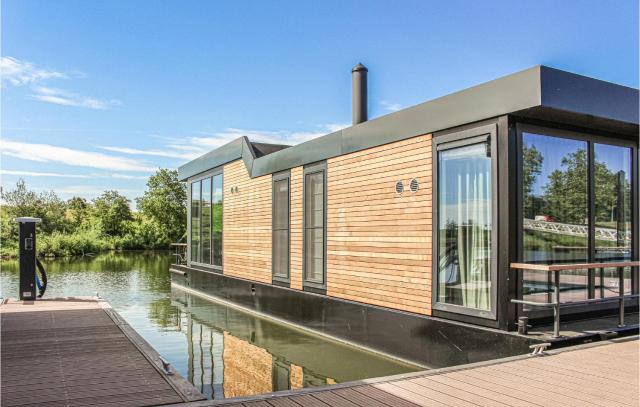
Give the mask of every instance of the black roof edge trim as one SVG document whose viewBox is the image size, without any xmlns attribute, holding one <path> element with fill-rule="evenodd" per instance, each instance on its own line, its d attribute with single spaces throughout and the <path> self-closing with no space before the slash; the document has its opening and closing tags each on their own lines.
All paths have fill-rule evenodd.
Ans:
<svg viewBox="0 0 640 407">
<path fill-rule="evenodd" d="M 241 158 L 252 178 L 273 173 L 346 154 L 426 134 L 430 134 L 463 125 L 514 113 L 535 115 L 539 111 L 570 112 L 572 117 L 602 118 L 604 122 L 624 124 L 621 128 L 638 126 L 638 89 L 628 87 L 539 65 L 395 112 L 259 157 L 255 153 L 248 138 L 243 136 L 184 165 L 179 168 L 179 178 L 183 181 L 198 174 Z"/>
</svg>

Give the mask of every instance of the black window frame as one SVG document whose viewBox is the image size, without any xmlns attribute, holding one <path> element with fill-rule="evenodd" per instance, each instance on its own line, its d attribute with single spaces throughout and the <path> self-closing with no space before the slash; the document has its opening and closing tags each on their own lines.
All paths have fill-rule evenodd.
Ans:
<svg viewBox="0 0 640 407">
<path fill-rule="evenodd" d="M 327 282 L 327 195 L 328 187 L 327 166 L 326 161 L 322 161 L 304 166 L 302 179 L 303 187 L 302 195 L 303 205 L 303 247 L 302 260 L 303 264 L 302 275 L 303 290 L 322 294 L 326 294 Z M 323 284 L 316 282 L 307 280 L 307 263 L 306 259 L 307 249 L 307 218 L 306 214 L 307 210 L 306 193 L 307 185 L 307 175 L 318 173 L 323 173 L 323 271 Z"/>
<path fill-rule="evenodd" d="M 291 191 L 290 170 L 272 174 L 272 284 L 279 285 L 290 286 L 291 256 Z M 275 223 L 276 209 L 276 182 L 287 181 L 287 229 L 276 229 Z M 287 230 L 287 245 L 286 278 L 280 275 L 276 275 L 275 270 L 276 260 L 275 239 L 275 230 Z"/>
<path fill-rule="evenodd" d="M 432 274 L 432 309 L 436 315 L 440 312 L 450 315 L 462 315 L 486 320 L 497 321 L 498 297 L 499 225 L 500 221 L 498 209 L 498 151 L 497 147 L 498 139 L 498 123 L 490 123 L 456 131 L 438 136 L 432 138 Z M 491 268 L 490 272 L 491 284 L 490 300 L 491 304 L 490 310 L 483 310 L 465 307 L 460 305 L 443 303 L 438 301 L 439 297 L 439 230 L 439 179 L 438 152 L 481 143 L 489 141 L 491 161 L 491 178 L 492 188 L 491 195 L 492 227 L 493 231 L 491 237 Z"/>
<path fill-rule="evenodd" d="M 187 180 L 188 185 L 187 220 L 187 243 L 188 253 L 187 251 L 188 266 L 204 271 L 209 271 L 221 274 L 223 273 L 224 255 L 223 249 L 224 247 L 224 226 L 221 241 L 221 265 L 208 264 L 191 260 L 191 218 L 192 196 L 192 184 L 211 178 L 211 233 L 213 234 L 213 199 L 215 192 L 213 178 L 216 176 L 221 176 L 222 182 L 222 196 L 223 208 L 225 195 L 224 188 L 224 174 L 223 167 L 217 167 L 192 177 Z M 211 237 L 211 261 L 213 261 L 213 235 Z M 201 244 L 200 250 L 202 250 L 202 226 L 200 229 L 200 240 Z M 224 225 L 224 209 L 222 223 Z M 202 210 L 200 214 L 200 219 L 202 219 Z M 201 188 L 200 197 L 202 196 L 202 186 Z M 202 257 L 200 252 L 200 259 Z"/>
</svg>

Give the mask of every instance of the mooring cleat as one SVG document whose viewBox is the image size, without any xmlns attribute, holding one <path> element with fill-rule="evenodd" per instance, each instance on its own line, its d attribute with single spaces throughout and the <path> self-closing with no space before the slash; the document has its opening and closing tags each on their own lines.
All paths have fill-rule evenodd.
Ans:
<svg viewBox="0 0 640 407">
<path fill-rule="evenodd" d="M 528 347 L 533 350 L 532 351 L 531 356 L 538 356 L 543 355 L 546 350 L 551 344 L 552 343 L 548 343 L 544 342 L 546 343 L 539 343 L 531 345 Z"/>
<path fill-rule="evenodd" d="M 160 357 L 160 361 L 161 361 L 164 374 L 169 375 L 173 375 L 173 372 L 171 371 L 171 367 L 170 363 L 166 360 L 164 358 Z"/>
</svg>

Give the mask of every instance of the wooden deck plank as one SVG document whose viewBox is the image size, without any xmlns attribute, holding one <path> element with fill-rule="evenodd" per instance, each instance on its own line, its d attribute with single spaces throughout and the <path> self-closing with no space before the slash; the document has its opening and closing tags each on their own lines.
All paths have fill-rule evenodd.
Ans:
<svg viewBox="0 0 640 407">
<path fill-rule="evenodd" d="M 273 407 L 266 401 L 259 400 L 257 401 L 243 403 L 245 407 Z"/>
<path fill-rule="evenodd" d="M 278 397 L 280 398 L 276 398 L 268 400 L 268 402 L 271 406 L 276 407 L 300 407 L 300 405 L 289 399 L 284 397 Z"/>
<path fill-rule="evenodd" d="M 333 392 L 354 403 L 362 407 L 390 407 L 389 404 L 384 403 L 373 398 L 358 392 L 353 389 L 349 388 L 339 389 L 333 390 Z"/>
<path fill-rule="evenodd" d="M 525 370 L 507 364 L 492 366 L 493 369 L 512 375 L 521 377 L 531 381 L 533 386 L 539 383 L 539 386 L 555 386 L 562 389 L 567 392 L 578 392 L 583 394 L 587 397 L 596 398 L 601 398 L 612 405 L 631 405 L 633 404 L 626 394 L 620 394 L 617 392 L 610 392 L 611 387 L 608 383 L 596 384 L 586 387 L 579 381 L 575 381 L 563 375 L 543 369 L 539 369 L 535 366 L 530 366 Z M 631 393 L 634 389 L 629 387 Z"/>
<path fill-rule="evenodd" d="M 313 393 L 312 396 L 331 406 L 356 407 L 360 407 L 359 405 L 331 391 L 325 391 L 321 392 Z"/>
<path fill-rule="evenodd" d="M 430 406 L 437 405 L 448 406 L 448 404 L 440 403 L 423 395 L 415 393 L 404 388 L 396 385 L 392 381 L 387 383 L 375 384 L 374 387 L 394 395 L 398 397 L 419 405 L 420 406 Z"/>
<path fill-rule="evenodd" d="M 334 407 L 319 400 L 308 394 L 303 395 L 290 397 L 293 401 L 301 406 L 310 407 L 325 407 L 329 406 Z"/>
<path fill-rule="evenodd" d="M 194 400 L 203 399 L 202 395 L 192 397 L 197 391 L 191 386 L 187 394 L 180 389 L 184 381 L 178 374 L 170 378 L 160 372 L 154 360 L 158 355 L 140 345 L 143 340 L 130 332 L 131 328 L 106 304 L 97 300 L 66 299 L 37 301 L 30 303 L 14 301 L 0 305 L 0 328 L 2 332 L 0 339 L 0 359 L 2 382 L 0 406 L 28 407 L 32 405 L 63 406 L 147 406 L 171 404 Z"/>
<path fill-rule="evenodd" d="M 439 392 L 427 387 L 419 385 L 412 380 L 402 380 L 400 381 L 392 382 L 392 384 L 433 400 L 442 405 L 446 405 L 454 407 L 474 407 L 474 404 L 449 394 Z"/>
<path fill-rule="evenodd" d="M 565 363 L 564 361 L 555 361 L 548 358 L 538 358 L 533 364 L 543 367 L 552 371 L 562 372 L 565 376 L 577 378 L 581 380 L 598 379 L 598 381 L 606 381 L 619 382 L 626 385 L 633 386 L 637 384 L 637 380 L 635 380 L 629 375 L 622 376 L 618 373 L 614 375 L 603 373 L 595 369 L 588 371 L 583 370 L 569 363 Z M 534 361 L 528 360 L 522 363 L 523 369 Z"/>
<path fill-rule="evenodd" d="M 379 401 L 387 404 L 392 407 L 415 407 L 419 405 L 409 401 L 386 392 L 376 388 L 372 386 L 359 386 L 351 388 L 355 391 Z"/>
<path fill-rule="evenodd" d="M 520 398 L 517 394 L 508 394 L 498 391 L 486 388 L 479 383 L 467 380 L 463 381 L 449 375 L 436 375 L 428 376 L 431 381 L 447 385 L 461 391 L 465 391 L 513 407 L 537 407 L 539 405 Z"/>
<path fill-rule="evenodd" d="M 470 392 L 452 387 L 432 380 L 428 377 L 424 377 L 411 380 L 410 382 L 415 383 L 436 392 L 447 394 L 475 405 L 490 407 L 504 407 L 505 404 Z"/>
<path fill-rule="evenodd" d="M 570 391 L 555 384 L 550 384 L 542 383 L 510 373 L 507 373 L 493 369 L 485 369 L 481 372 L 486 375 L 501 381 L 505 381 L 508 380 L 510 384 L 525 387 L 532 390 L 553 394 L 568 395 L 578 403 L 598 405 L 604 407 L 612 406 L 611 400 L 605 400 L 599 397 L 594 397 L 586 396 L 581 392 Z"/>
<path fill-rule="evenodd" d="M 475 369 L 455 374 L 463 377 L 470 376 L 485 382 L 493 388 L 503 387 L 507 391 L 524 393 L 525 399 L 535 403 L 541 402 L 545 405 L 559 405 L 575 407 L 596 406 L 599 404 L 586 402 L 575 399 L 569 395 L 556 392 L 551 388 L 542 390 L 528 386 L 528 384 L 517 381 L 512 378 L 505 379 L 492 376 L 482 369 Z"/>
</svg>

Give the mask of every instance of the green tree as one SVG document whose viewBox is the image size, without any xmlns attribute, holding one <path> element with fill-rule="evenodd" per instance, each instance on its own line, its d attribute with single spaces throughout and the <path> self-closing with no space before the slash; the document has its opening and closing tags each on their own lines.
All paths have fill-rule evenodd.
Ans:
<svg viewBox="0 0 640 407">
<path fill-rule="evenodd" d="M 533 186 L 535 183 L 537 176 L 541 174 L 541 169 L 544 158 L 540 151 L 533 145 L 523 147 L 523 172 L 522 179 L 525 217 L 533 218 L 535 216 L 534 205 Z"/>
<path fill-rule="evenodd" d="M 618 219 L 618 212 L 623 209 L 618 207 L 619 198 L 623 199 L 626 215 L 625 223 L 629 221 L 629 205 L 631 186 L 624 172 L 614 172 L 608 169 L 606 163 L 597 161 L 594 163 L 595 191 L 596 198 L 595 201 L 595 213 L 596 223 L 614 227 L 616 226 L 610 223 Z"/>
<path fill-rule="evenodd" d="M 67 201 L 67 213 L 66 211 L 67 218 L 72 225 L 73 229 L 76 230 L 87 224 L 89 222 L 91 215 L 91 207 L 89 203 L 83 198 L 77 197 L 73 197 Z"/>
<path fill-rule="evenodd" d="M 7 217 L 12 219 L 18 217 L 32 217 L 41 218 L 42 222 L 38 224 L 38 229 L 42 232 L 47 233 L 51 233 L 55 231 L 62 232 L 67 231 L 69 226 L 64 215 L 66 210 L 66 203 L 59 198 L 53 191 L 43 192 L 39 194 L 26 188 L 25 180 L 19 179 L 14 190 L 2 191 L 1 195 L 3 211 Z M 11 229 L 17 230 L 17 226 Z"/>
<path fill-rule="evenodd" d="M 93 211 L 95 217 L 99 222 L 102 232 L 111 236 L 122 236 L 126 231 L 127 222 L 133 220 L 133 218 L 128 199 L 117 191 L 113 190 L 108 190 L 92 202 L 94 206 Z"/>
<path fill-rule="evenodd" d="M 548 183 L 545 187 L 545 199 L 547 207 L 544 208 L 546 213 L 554 217 L 557 222 L 561 222 L 577 224 L 582 224 L 586 223 L 587 217 L 587 176 L 588 170 L 587 153 L 585 149 L 580 149 L 563 157 L 561 161 L 561 168 L 553 171 L 548 178 Z"/>
<path fill-rule="evenodd" d="M 186 185 L 178 180 L 178 174 L 176 170 L 164 169 L 159 169 L 155 174 L 150 177 L 147 183 L 147 189 L 144 193 L 144 195 L 136 200 L 138 208 L 144 216 L 150 219 L 166 232 L 167 238 L 171 241 L 177 241 L 183 238 L 186 231 L 186 204 L 187 198 Z"/>
</svg>

